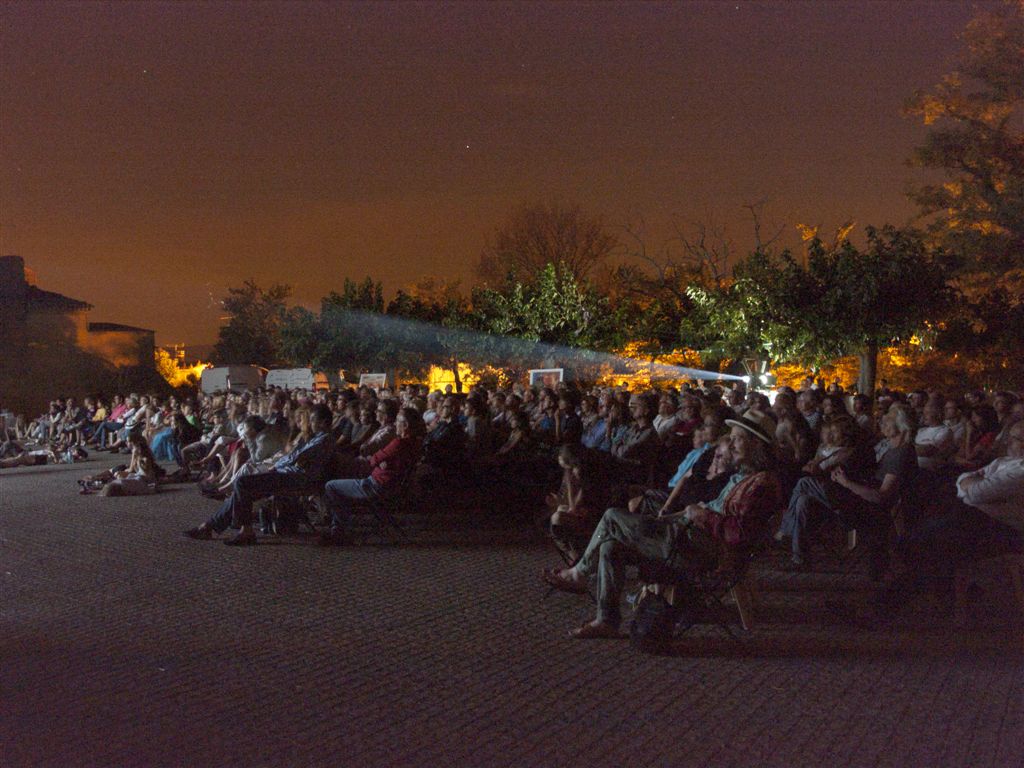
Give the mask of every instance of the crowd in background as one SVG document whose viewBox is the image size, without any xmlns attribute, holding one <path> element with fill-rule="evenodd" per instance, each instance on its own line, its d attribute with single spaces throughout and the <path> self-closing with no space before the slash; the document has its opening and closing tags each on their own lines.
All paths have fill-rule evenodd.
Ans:
<svg viewBox="0 0 1024 768">
<path fill-rule="evenodd" d="M 657 536 L 678 550 L 679 538 L 711 565 L 715 548 L 751 543 L 763 533 L 740 501 L 757 494 L 773 527 L 764 533 L 789 552 L 787 568 L 811 569 L 818 530 L 830 521 L 859 532 L 870 553 L 872 576 L 892 575 L 892 554 L 911 574 L 946 573 L 965 558 L 1020 549 L 1024 532 L 1024 401 L 1014 392 L 880 391 L 875 398 L 845 395 L 835 384 L 825 392 L 808 379 L 799 391 L 783 386 L 773 396 L 738 388 L 688 386 L 635 392 L 619 387 L 473 387 L 465 396 L 412 385 L 393 390 L 363 387 L 321 392 L 266 390 L 185 397 L 130 394 L 54 400 L 46 413 L 3 425 L 0 467 L 77 459 L 92 451 L 123 452 L 127 463 L 81 480 L 82 492 L 124 496 L 152 493 L 164 482 L 196 482 L 201 493 L 223 501 L 216 515 L 187 533 L 204 540 L 233 527 L 239 532 L 224 542 L 239 545 L 256 543 L 252 506 L 262 499 L 297 493 L 320 493 L 331 520 L 324 544 L 342 544 L 355 507 L 401 492 L 417 509 L 448 508 L 462 500 L 487 515 L 514 497 L 495 489 L 545 486 L 531 513 L 543 522 L 571 566 L 546 575 L 555 585 L 573 590 L 598 571 L 598 555 L 612 539 L 635 549 L 648 540 L 629 527 L 644 519 L 661 521 Z M 591 634 L 601 635 L 617 626 L 615 574 L 609 565 L 601 611 Z M 747 480 L 762 477 L 754 494 Z"/>
</svg>

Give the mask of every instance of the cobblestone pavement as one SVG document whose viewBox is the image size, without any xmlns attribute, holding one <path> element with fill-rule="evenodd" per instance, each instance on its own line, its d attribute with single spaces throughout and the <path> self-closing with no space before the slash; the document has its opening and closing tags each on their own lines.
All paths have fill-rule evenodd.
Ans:
<svg viewBox="0 0 1024 768">
<path fill-rule="evenodd" d="M 986 590 L 979 631 L 961 635 L 948 630 L 949 610 L 942 602 L 924 603 L 889 631 L 870 630 L 832 620 L 823 606 L 825 595 L 864 596 L 863 579 L 840 573 L 788 576 L 761 570 L 759 624 L 752 636 L 736 643 L 713 627 L 691 629 L 673 657 L 642 657 L 624 641 L 572 641 L 565 632 L 590 613 L 586 600 L 559 594 L 544 599 L 537 573 L 554 561 L 549 550 L 521 535 L 421 535 L 413 546 L 356 546 L 324 552 L 300 535 L 238 550 L 182 538 L 180 531 L 203 520 L 216 505 L 185 486 L 172 486 L 156 496 L 128 499 L 77 496 L 74 480 L 110 459 L 80 465 L 2 470 L 0 484 L 0 766 L 553 766 L 810 765 L 1018 766 L 1024 764 L 1024 671 L 1021 625 L 1011 618 L 1006 585 L 995 578 Z"/>
</svg>

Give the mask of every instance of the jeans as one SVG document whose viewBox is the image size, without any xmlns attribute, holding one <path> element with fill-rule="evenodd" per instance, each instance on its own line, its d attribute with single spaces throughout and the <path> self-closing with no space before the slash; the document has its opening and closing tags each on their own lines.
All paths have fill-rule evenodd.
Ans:
<svg viewBox="0 0 1024 768">
<path fill-rule="evenodd" d="M 866 502 L 855 494 L 830 480 L 803 476 L 796 484 L 781 526 L 782 533 L 792 537 L 792 558 L 795 563 L 803 563 L 807 557 L 806 535 L 819 525 L 827 513 L 835 514 L 845 530 L 857 529 L 870 555 L 870 570 L 873 579 L 880 575 L 888 565 L 887 538 L 890 522 L 890 508 Z"/>
<path fill-rule="evenodd" d="M 806 536 L 819 526 L 828 512 L 839 514 L 842 507 L 853 508 L 857 503 L 845 489 L 830 480 L 812 477 L 802 477 L 797 482 L 794 488 L 780 527 L 783 534 L 792 538 L 792 560 L 797 563 L 802 563 L 806 556 Z"/>
<path fill-rule="evenodd" d="M 234 482 L 232 492 L 208 523 L 211 529 L 219 533 L 225 531 L 229 526 L 238 527 L 251 525 L 253 521 L 253 505 L 255 501 L 285 492 L 317 492 L 321 483 L 300 472 L 284 472 L 273 470 L 268 472 L 238 476 Z"/>
<path fill-rule="evenodd" d="M 681 515 L 656 518 L 631 513 L 624 509 L 611 508 L 604 513 L 585 551 L 574 567 L 582 574 L 589 577 L 596 570 L 598 575 L 597 614 L 598 620 L 616 627 L 621 623 L 620 600 L 625 581 L 625 566 L 648 560 L 664 563 L 672 557 L 672 567 L 706 570 L 714 566 L 717 554 L 717 545 L 704 530 L 688 524 Z"/>
<path fill-rule="evenodd" d="M 124 427 L 124 422 L 116 422 L 104 421 L 99 424 L 94 433 L 99 447 L 105 447 L 106 443 L 106 437 L 108 433 L 115 433 Z"/>
<path fill-rule="evenodd" d="M 328 482 L 324 489 L 324 496 L 326 505 L 331 514 L 332 522 L 332 531 L 340 532 L 346 529 L 351 518 L 353 507 L 359 504 L 377 500 L 381 494 L 381 486 L 371 477 L 353 479 L 339 479 Z"/>
</svg>

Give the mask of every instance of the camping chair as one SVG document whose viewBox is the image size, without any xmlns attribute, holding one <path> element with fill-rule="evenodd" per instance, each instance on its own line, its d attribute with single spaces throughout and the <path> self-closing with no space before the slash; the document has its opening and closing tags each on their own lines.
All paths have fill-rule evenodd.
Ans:
<svg viewBox="0 0 1024 768">
<path fill-rule="evenodd" d="M 267 499 L 260 512 L 260 519 L 264 532 L 276 535 L 286 535 L 297 533 L 303 525 L 312 533 L 318 533 L 310 513 L 316 513 L 320 508 L 321 492 L 304 489 L 291 491 L 279 491 Z"/>
<path fill-rule="evenodd" d="M 405 508 L 407 508 L 412 497 L 414 467 L 407 471 L 400 479 L 394 491 L 372 500 L 357 502 L 357 509 L 365 509 L 372 521 L 369 527 L 369 534 L 377 537 L 382 544 L 389 540 L 388 531 L 393 531 L 399 543 L 411 543 L 411 538 L 405 527 L 398 519 L 396 515 Z"/>
<path fill-rule="evenodd" d="M 751 548 L 746 553 L 734 552 L 725 559 L 729 561 L 710 571 L 680 569 L 671 564 L 675 549 L 664 562 L 645 561 L 639 564 L 639 577 L 643 585 L 641 589 L 661 595 L 671 604 L 680 610 L 680 618 L 676 626 L 677 632 L 684 632 L 704 618 L 711 617 L 716 625 L 732 639 L 739 639 L 731 624 L 723 618 L 728 612 L 724 602 L 730 595 L 736 605 L 741 627 L 747 634 L 754 629 L 754 591 L 755 581 L 749 565 L 760 552 L 760 548 Z"/>
</svg>

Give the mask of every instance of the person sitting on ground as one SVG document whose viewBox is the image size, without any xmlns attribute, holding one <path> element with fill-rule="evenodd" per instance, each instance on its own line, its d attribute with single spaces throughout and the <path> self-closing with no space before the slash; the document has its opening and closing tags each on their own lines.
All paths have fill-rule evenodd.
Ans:
<svg viewBox="0 0 1024 768">
<path fill-rule="evenodd" d="M 321 536 L 320 544 L 330 546 L 346 544 L 349 524 L 355 504 L 375 501 L 385 497 L 396 490 L 409 474 L 420 457 L 422 440 L 426 432 L 421 415 L 415 408 L 407 407 L 400 410 L 395 420 L 396 436 L 383 448 L 368 459 L 366 476 L 332 480 L 324 488 L 325 504 L 331 515 L 331 529 Z"/>
<path fill-rule="evenodd" d="M 333 439 L 329 432 L 333 414 L 322 404 L 313 407 L 310 414 L 313 437 L 307 442 L 278 460 L 269 471 L 242 475 L 235 480 L 231 495 L 208 521 L 185 532 L 187 537 L 204 540 L 212 538 L 214 533 L 222 533 L 231 525 L 240 530 L 236 536 L 224 540 L 225 544 L 232 546 L 254 545 L 257 540 L 253 525 L 253 504 L 258 500 L 279 493 L 316 492 L 322 487 L 326 469 L 333 455 Z"/>
<path fill-rule="evenodd" d="M 133 496 L 154 494 L 161 471 L 142 433 L 134 432 L 129 435 L 128 440 L 132 450 L 130 462 L 126 468 L 119 470 L 111 470 L 85 478 L 81 482 L 84 493 L 94 489 L 96 485 L 102 485 L 100 496 Z"/>
<path fill-rule="evenodd" d="M 544 571 L 544 579 L 551 585 L 569 592 L 585 592 L 590 576 L 598 575 L 597 617 L 569 633 L 576 639 L 618 637 L 621 617 L 620 600 L 627 564 L 646 561 L 669 565 L 681 572 L 706 572 L 721 567 L 735 567 L 758 539 L 780 502 L 778 483 L 772 471 L 774 464 L 773 438 L 775 422 L 765 414 L 748 413 L 739 419 L 729 421 L 732 452 L 737 468 L 716 498 L 706 504 L 692 504 L 682 512 L 654 519 L 613 507 L 604 513 L 584 553 L 573 567 Z"/>
</svg>

